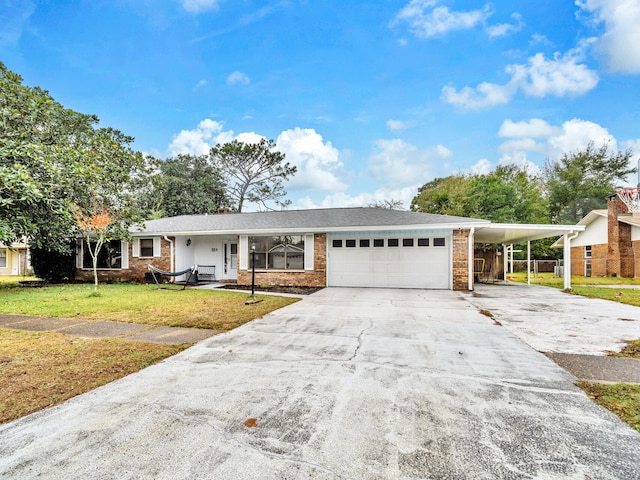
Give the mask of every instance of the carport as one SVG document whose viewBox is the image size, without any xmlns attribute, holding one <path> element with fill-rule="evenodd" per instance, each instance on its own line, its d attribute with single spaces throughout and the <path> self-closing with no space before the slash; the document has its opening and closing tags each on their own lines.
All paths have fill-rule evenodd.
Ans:
<svg viewBox="0 0 640 480">
<path fill-rule="evenodd" d="M 558 225 L 536 224 L 488 224 L 476 228 L 474 234 L 474 243 L 502 244 L 504 259 L 506 259 L 507 252 L 514 244 L 527 242 L 527 283 L 530 284 L 531 241 L 564 235 L 564 289 L 571 289 L 571 240 L 576 237 L 579 232 L 584 231 L 585 225 Z M 504 260 L 504 278 L 506 279 L 507 262 Z M 473 278 L 472 274 L 473 269 L 471 266 L 470 284 Z M 469 261 L 472 266 L 473 257 Z"/>
</svg>

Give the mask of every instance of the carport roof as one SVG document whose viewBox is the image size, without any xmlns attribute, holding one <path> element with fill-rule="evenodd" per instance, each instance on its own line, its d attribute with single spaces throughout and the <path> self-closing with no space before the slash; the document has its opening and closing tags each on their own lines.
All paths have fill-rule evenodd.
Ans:
<svg viewBox="0 0 640 480">
<path fill-rule="evenodd" d="M 486 243 L 509 244 L 517 243 L 558 236 L 575 232 L 584 231 L 585 225 L 561 225 L 539 224 L 490 224 L 477 227 L 474 239 L 475 243 Z"/>
<path fill-rule="evenodd" d="M 361 230 L 415 228 L 465 228 L 483 226 L 491 223 L 486 220 L 462 217 L 366 207 L 344 208 L 253 212 L 236 214 L 192 215 L 179 216 L 147 221 L 144 229 L 133 231 L 133 235 L 156 234 L 176 235 L 183 234 L 206 234 L 274 232 L 321 232 L 344 231 L 355 228 Z"/>
</svg>

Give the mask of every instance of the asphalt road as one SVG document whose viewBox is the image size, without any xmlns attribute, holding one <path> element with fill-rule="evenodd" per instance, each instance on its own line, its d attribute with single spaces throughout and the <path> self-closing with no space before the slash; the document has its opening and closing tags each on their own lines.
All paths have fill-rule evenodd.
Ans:
<svg viewBox="0 0 640 480">
<path fill-rule="evenodd" d="M 472 295 L 446 291 L 359 289 L 327 289 L 228 333 L 208 339 L 170 359 L 56 407 L 0 427 L 0 478 L 167 479 L 183 478 L 242 479 L 640 479 L 640 435 L 588 399 L 573 383 L 575 378 L 478 310 Z M 518 302 L 518 290 L 512 290 L 513 297 L 502 302 Z"/>
</svg>

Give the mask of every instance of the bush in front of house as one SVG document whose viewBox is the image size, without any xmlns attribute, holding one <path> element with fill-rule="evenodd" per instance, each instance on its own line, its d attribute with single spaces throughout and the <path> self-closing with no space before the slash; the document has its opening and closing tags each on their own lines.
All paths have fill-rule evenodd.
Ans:
<svg viewBox="0 0 640 480">
<path fill-rule="evenodd" d="M 35 276 L 50 283 L 58 283 L 72 281 L 75 279 L 75 261 L 73 245 L 70 245 L 70 251 L 65 253 L 57 251 L 51 251 L 44 248 L 31 248 L 31 262 Z"/>
</svg>

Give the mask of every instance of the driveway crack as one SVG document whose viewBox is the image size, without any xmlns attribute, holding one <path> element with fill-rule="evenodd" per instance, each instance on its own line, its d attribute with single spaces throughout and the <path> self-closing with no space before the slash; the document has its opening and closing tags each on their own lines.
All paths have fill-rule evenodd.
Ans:
<svg viewBox="0 0 640 480">
<path fill-rule="evenodd" d="M 353 354 L 348 360 L 349 361 L 353 361 L 357 355 L 362 345 L 362 338 L 365 333 L 369 330 L 373 328 L 373 324 L 372 320 L 369 320 L 369 326 L 362 330 L 359 334 L 357 338 L 358 343 Z"/>
</svg>

